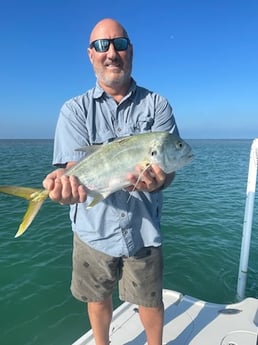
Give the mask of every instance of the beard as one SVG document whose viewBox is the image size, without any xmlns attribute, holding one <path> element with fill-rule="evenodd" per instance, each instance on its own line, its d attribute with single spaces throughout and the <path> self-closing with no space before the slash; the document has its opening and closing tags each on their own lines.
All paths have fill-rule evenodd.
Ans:
<svg viewBox="0 0 258 345">
<path fill-rule="evenodd" d="M 114 75 L 108 75 L 105 73 L 96 73 L 96 77 L 100 84 L 103 84 L 107 86 L 112 88 L 113 87 L 121 86 L 128 82 L 131 78 L 131 74 L 129 73 L 123 73 L 125 72 Z"/>
<path fill-rule="evenodd" d="M 113 87 L 117 88 L 118 86 L 122 86 L 126 83 L 128 83 L 131 79 L 132 64 L 133 63 L 129 62 L 124 67 L 123 69 L 119 68 L 116 69 L 118 70 L 109 70 L 106 66 L 99 68 L 95 68 L 95 74 L 97 79 L 99 83 L 111 88 Z"/>
</svg>

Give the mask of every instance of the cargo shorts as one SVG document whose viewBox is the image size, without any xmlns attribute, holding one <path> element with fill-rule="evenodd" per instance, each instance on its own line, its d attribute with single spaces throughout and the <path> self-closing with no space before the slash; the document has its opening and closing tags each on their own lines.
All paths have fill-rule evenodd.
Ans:
<svg viewBox="0 0 258 345">
<path fill-rule="evenodd" d="M 162 303 L 162 290 L 163 262 L 162 247 L 145 247 L 139 250 L 134 256 L 128 257 L 113 257 L 92 248 L 86 244 L 79 238 L 77 234 L 74 234 L 73 261 L 73 266 L 71 287 L 71 291 L 74 297 L 83 302 L 98 302 L 103 301 L 111 296 L 118 282 L 119 288 L 119 298 L 123 301 L 147 307 L 159 307 Z"/>
</svg>

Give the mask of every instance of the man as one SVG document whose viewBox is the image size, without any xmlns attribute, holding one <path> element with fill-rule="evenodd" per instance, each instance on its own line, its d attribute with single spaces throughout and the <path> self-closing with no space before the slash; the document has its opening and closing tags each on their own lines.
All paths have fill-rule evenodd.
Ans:
<svg viewBox="0 0 258 345">
<path fill-rule="evenodd" d="M 91 34 L 88 54 L 97 78 L 97 86 L 82 95 L 74 98 L 65 103 L 61 110 L 56 129 L 53 164 L 61 168 L 49 174 L 43 182 L 44 187 L 49 190 L 52 200 L 64 204 L 71 204 L 70 216 L 74 233 L 73 266 L 71 289 L 74 296 L 88 304 L 88 311 L 96 345 L 109 345 L 109 329 L 112 317 L 112 293 L 119 279 L 119 298 L 139 305 L 139 314 L 145 329 L 148 345 L 162 345 L 163 316 L 164 312 L 162 297 L 162 259 L 160 225 L 161 202 L 161 190 L 171 183 L 174 174 L 167 175 L 157 166 L 153 166 L 141 175 L 141 180 L 137 181 L 137 174 L 128 177 L 132 187 L 115 193 L 91 209 L 86 209 L 87 197 L 86 190 L 74 176 L 64 176 L 64 171 L 82 158 L 82 153 L 74 150 L 85 145 L 101 144 L 111 141 L 116 138 L 136 133 L 161 130 L 178 133 L 171 107 L 163 97 L 136 85 L 131 76 L 133 53 L 133 47 L 125 30 L 116 20 L 105 19 L 96 24 Z M 131 190 L 132 198 L 128 197 Z"/>
</svg>

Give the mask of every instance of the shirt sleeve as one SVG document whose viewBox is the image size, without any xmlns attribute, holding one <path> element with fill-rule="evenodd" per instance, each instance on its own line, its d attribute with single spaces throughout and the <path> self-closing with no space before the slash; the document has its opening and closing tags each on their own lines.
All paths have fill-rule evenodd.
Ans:
<svg viewBox="0 0 258 345">
<path fill-rule="evenodd" d="M 178 127 L 177 126 L 171 105 L 169 103 L 165 98 L 159 95 L 155 94 L 154 99 L 155 110 L 154 123 L 152 129 L 154 131 L 168 131 L 177 135 L 179 135 Z"/>
<path fill-rule="evenodd" d="M 71 161 L 77 161 L 83 158 L 84 154 L 82 151 L 77 151 L 75 150 L 87 145 L 88 145 L 88 135 L 85 123 L 86 114 L 86 110 L 81 107 L 75 99 L 73 99 L 68 101 L 62 106 L 57 123 L 55 134 L 54 146 L 53 161 L 53 165 L 60 166 L 58 165 L 63 165 Z"/>
</svg>

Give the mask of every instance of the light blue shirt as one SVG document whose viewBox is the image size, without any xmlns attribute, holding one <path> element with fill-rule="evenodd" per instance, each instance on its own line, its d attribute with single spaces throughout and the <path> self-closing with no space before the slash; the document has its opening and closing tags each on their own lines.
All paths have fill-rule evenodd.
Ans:
<svg viewBox="0 0 258 345">
<path fill-rule="evenodd" d="M 87 145 L 100 144 L 111 141 L 118 137 L 126 136 L 135 133 L 155 131 L 170 131 L 178 134 L 177 128 L 171 107 L 167 100 L 159 95 L 144 88 L 137 86 L 133 79 L 131 87 L 127 96 L 118 104 L 107 94 L 98 85 L 84 94 L 69 100 L 62 107 L 57 124 L 55 138 L 53 164 L 59 166 L 71 161 L 77 161 L 83 158 L 83 152 L 74 150 Z M 86 243 L 92 247 L 111 256 L 117 257 L 134 255 L 139 249 L 145 246 L 161 246 L 162 238 L 160 230 L 160 222 L 162 203 L 162 192 L 156 192 L 148 193 L 135 191 L 131 193 L 123 190 L 114 193 L 92 208 L 86 209 L 87 202 L 83 204 L 71 205 L 70 216 L 73 231 Z"/>
</svg>

